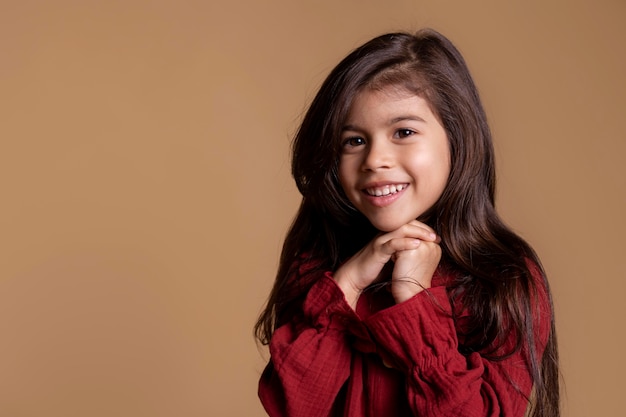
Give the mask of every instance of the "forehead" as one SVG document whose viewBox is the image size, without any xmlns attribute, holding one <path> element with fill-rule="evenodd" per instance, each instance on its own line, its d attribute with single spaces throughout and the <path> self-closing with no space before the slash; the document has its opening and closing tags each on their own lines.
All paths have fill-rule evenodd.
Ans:
<svg viewBox="0 0 626 417">
<path fill-rule="evenodd" d="M 400 86 L 392 85 L 381 88 L 367 88 L 363 89 L 356 94 L 351 104 L 347 113 L 345 123 L 351 123 L 359 119 L 370 119 L 374 117 L 387 117 L 396 116 L 400 113 L 407 113 L 422 114 L 426 115 L 432 112 L 430 104 L 427 99 L 420 95 L 406 89 Z"/>
</svg>

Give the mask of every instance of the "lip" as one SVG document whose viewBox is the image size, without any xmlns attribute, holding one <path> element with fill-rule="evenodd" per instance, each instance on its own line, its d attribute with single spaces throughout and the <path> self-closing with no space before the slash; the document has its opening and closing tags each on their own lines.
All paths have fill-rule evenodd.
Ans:
<svg viewBox="0 0 626 417">
<path fill-rule="evenodd" d="M 407 184 L 406 182 L 400 181 L 371 181 L 373 182 L 368 182 L 361 186 L 361 189 L 374 188 L 386 186 L 390 185 L 403 184 Z"/>
<path fill-rule="evenodd" d="M 407 183 L 390 181 L 383 182 L 374 182 L 366 184 L 361 190 L 364 200 L 373 206 L 378 207 L 385 207 L 390 205 L 400 198 L 404 193 L 411 185 Z M 389 194 L 385 196 L 373 196 L 365 191 L 369 188 L 374 188 L 386 186 L 397 184 L 403 184 L 405 188 L 392 194 Z"/>
</svg>

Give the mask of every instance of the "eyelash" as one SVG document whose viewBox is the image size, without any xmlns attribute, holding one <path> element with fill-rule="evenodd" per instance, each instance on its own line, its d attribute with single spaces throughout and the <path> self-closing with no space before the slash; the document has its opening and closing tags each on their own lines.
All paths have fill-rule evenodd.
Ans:
<svg viewBox="0 0 626 417">
<path fill-rule="evenodd" d="M 354 147 L 366 144 L 364 138 L 356 136 L 357 137 L 350 137 L 346 138 L 343 142 L 343 146 L 350 146 Z M 354 143 L 355 141 L 359 141 L 361 143 Z"/>
<path fill-rule="evenodd" d="M 413 135 L 417 133 L 414 130 L 405 128 L 403 129 L 399 129 L 395 132 L 394 136 L 398 136 L 400 138 L 405 138 Z"/>
<path fill-rule="evenodd" d="M 364 145 L 366 144 L 365 138 L 358 136 L 350 137 L 343 140 L 342 144 L 345 148 L 347 146 L 354 147 Z M 417 132 L 411 129 L 403 128 L 404 129 L 399 129 L 394 132 L 394 138 L 403 139 L 416 134 Z M 354 143 L 357 142 L 359 143 Z"/>
</svg>

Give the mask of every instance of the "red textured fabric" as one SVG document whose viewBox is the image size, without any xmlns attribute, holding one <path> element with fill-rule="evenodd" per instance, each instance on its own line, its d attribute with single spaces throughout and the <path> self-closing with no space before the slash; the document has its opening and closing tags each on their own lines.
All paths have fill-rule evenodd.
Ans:
<svg viewBox="0 0 626 417">
<path fill-rule="evenodd" d="M 306 296 L 300 312 L 290 321 L 276 330 L 270 344 L 271 359 L 262 376 L 259 385 L 259 396 L 270 417 L 399 417 L 408 416 L 431 417 L 496 417 L 522 417 L 525 412 L 532 383 L 529 369 L 520 352 L 502 361 L 488 361 L 477 353 L 465 356 L 458 352 L 457 330 L 450 314 L 451 308 L 444 285 L 448 278 L 438 271 L 433 278 L 433 287 L 400 304 L 396 304 L 387 290 L 365 291 L 359 300 L 356 312 L 351 309 L 329 272 L 321 273 Z M 539 355 L 543 352 L 549 334 L 551 310 L 547 295 L 544 291 L 540 296 L 535 322 Z M 544 281 L 535 267 L 533 271 L 538 284 Z"/>
</svg>

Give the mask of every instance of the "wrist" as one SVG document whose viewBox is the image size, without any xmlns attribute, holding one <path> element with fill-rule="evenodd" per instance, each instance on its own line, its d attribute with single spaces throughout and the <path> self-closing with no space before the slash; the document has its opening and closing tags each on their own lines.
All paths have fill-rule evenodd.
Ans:
<svg viewBox="0 0 626 417">
<path fill-rule="evenodd" d="M 394 280 L 392 283 L 391 293 L 397 305 L 408 300 L 412 298 L 416 295 L 428 288 L 413 280 Z"/>
<path fill-rule="evenodd" d="M 338 272 L 332 276 L 337 285 L 343 293 L 347 303 L 348 303 L 353 310 L 355 310 L 359 298 L 362 290 L 357 287 L 351 280 L 342 274 Z"/>
</svg>

